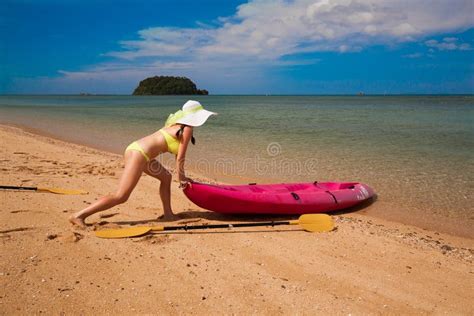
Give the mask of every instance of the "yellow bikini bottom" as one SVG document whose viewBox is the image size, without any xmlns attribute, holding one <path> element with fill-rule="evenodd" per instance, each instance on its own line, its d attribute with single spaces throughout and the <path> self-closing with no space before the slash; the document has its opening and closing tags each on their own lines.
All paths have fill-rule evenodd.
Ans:
<svg viewBox="0 0 474 316">
<path fill-rule="evenodd" d="M 148 156 L 140 145 L 139 145 L 137 141 L 133 142 L 126 148 L 125 152 L 132 150 L 140 152 L 146 160 L 148 163 L 150 160 L 149 156 Z"/>
</svg>

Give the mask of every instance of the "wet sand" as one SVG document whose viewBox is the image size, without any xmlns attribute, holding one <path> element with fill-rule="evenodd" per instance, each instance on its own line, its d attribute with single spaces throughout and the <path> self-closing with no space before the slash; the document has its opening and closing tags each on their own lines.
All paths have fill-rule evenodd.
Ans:
<svg viewBox="0 0 474 316">
<path fill-rule="evenodd" d="M 157 181 L 147 176 L 143 177 L 127 203 L 87 219 L 90 225 L 86 231 L 74 228 L 67 221 L 68 216 L 101 196 L 114 190 L 122 170 L 122 156 L 30 133 L 14 127 L 0 126 L 1 142 L 1 183 L 7 185 L 57 187 L 89 190 L 89 195 L 61 195 L 27 192 L 0 192 L 0 257 L 0 314 L 112 314 L 146 314 L 329 314 L 473 314 L 473 240 L 370 217 L 354 210 L 333 216 L 337 229 L 329 233 L 313 234 L 305 232 L 296 227 L 220 230 L 195 233 L 153 234 L 137 238 L 114 240 L 97 239 L 94 235 L 94 229 L 156 224 L 156 218 L 162 214 Z M 269 217 L 229 217 L 205 211 L 188 201 L 174 182 L 172 189 L 173 210 L 184 218 L 180 223 L 214 223 L 265 220 Z M 365 211 L 369 210 L 374 204 L 366 206 Z M 190 175 L 196 179 L 204 179 L 196 175 Z"/>
</svg>

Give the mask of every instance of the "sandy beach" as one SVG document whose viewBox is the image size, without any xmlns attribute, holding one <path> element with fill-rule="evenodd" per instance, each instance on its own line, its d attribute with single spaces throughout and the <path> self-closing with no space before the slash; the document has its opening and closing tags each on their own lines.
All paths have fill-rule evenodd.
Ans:
<svg viewBox="0 0 474 316">
<path fill-rule="evenodd" d="M 220 230 L 195 233 L 153 234 L 138 238 L 111 240 L 100 239 L 94 236 L 95 229 L 157 224 L 156 218 L 162 214 L 157 181 L 147 176 L 143 176 L 128 203 L 89 218 L 87 231 L 72 227 L 67 220 L 70 215 L 101 196 L 114 190 L 122 170 L 122 156 L 115 154 L 31 133 L 18 128 L 1 125 L 0 129 L 1 149 L 1 184 L 6 185 L 56 187 L 88 190 L 89 195 L 65 195 L 12 191 L 0 191 L 0 257 L 0 314 L 167 314 L 266 314 L 333 314 L 338 315 L 359 314 L 474 314 L 473 240 L 388 221 L 353 212 L 332 215 L 337 227 L 330 233 L 310 234 L 296 227 Z M 173 210 L 184 218 L 179 223 L 213 223 L 264 220 L 269 218 L 230 217 L 204 211 L 187 200 L 175 182 L 172 187 Z M 201 175 L 190 175 L 196 179 L 204 179 Z"/>
</svg>

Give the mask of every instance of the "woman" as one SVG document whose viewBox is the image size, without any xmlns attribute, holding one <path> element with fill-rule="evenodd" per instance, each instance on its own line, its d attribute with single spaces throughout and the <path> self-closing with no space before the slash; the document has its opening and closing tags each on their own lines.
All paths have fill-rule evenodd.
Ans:
<svg viewBox="0 0 474 316">
<path fill-rule="evenodd" d="M 89 216 L 95 213 L 106 210 L 127 201 L 131 193 L 135 187 L 143 172 L 159 180 L 160 180 L 160 197 L 162 201 L 164 214 L 162 218 L 168 222 L 176 218 L 172 211 L 170 199 L 171 195 L 171 173 L 167 170 L 154 158 L 167 151 L 176 155 L 176 168 L 181 188 L 186 186 L 191 180 L 185 176 L 184 166 L 186 151 L 190 140 L 194 145 L 193 131 L 193 127 L 199 126 L 203 125 L 208 118 L 216 113 L 205 110 L 199 102 L 190 100 L 183 105 L 182 109 L 169 116 L 163 128 L 156 132 L 130 144 L 126 149 L 124 154 L 125 162 L 125 167 L 116 192 L 103 197 L 84 209 L 72 215 L 69 219 L 72 224 L 85 227 L 85 219 Z"/>
</svg>

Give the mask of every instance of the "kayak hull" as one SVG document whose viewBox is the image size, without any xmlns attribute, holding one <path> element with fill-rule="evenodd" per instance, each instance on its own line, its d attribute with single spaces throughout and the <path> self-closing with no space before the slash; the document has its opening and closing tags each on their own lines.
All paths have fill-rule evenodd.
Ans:
<svg viewBox="0 0 474 316">
<path fill-rule="evenodd" d="M 244 185 L 216 185 L 194 182 L 183 190 L 185 195 L 195 204 L 205 209 L 220 213 L 237 214 L 303 214 L 335 211 L 351 207 L 373 197 L 374 191 L 367 185 L 356 182 L 329 182 L 266 184 L 258 185 L 254 184 Z"/>
</svg>

